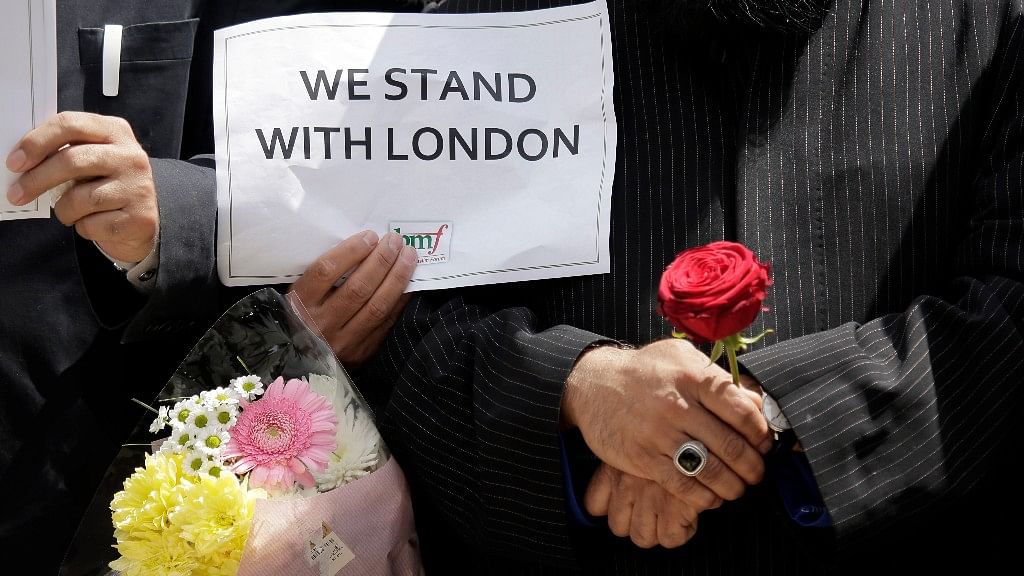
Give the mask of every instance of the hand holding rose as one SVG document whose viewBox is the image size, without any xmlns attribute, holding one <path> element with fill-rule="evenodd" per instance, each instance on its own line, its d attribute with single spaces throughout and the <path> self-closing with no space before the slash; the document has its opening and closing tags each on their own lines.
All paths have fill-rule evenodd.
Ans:
<svg viewBox="0 0 1024 576">
<path fill-rule="evenodd" d="M 706 508 L 718 498 L 732 500 L 742 495 L 747 484 L 759 483 L 764 471 L 762 454 L 770 448 L 771 440 L 766 422 L 760 413 L 760 395 L 732 384 L 729 375 L 688 342 L 670 339 L 656 342 L 638 350 L 622 350 L 612 347 L 597 347 L 582 355 L 568 379 L 563 399 L 563 418 L 566 425 L 579 428 L 589 448 L 604 462 L 626 473 L 656 482 L 674 496 L 693 502 L 698 509 Z M 696 477 L 686 477 L 676 469 L 672 459 L 681 443 L 691 439 L 701 439 L 710 451 L 705 469 Z"/>
<path fill-rule="evenodd" d="M 682 252 L 663 274 L 658 292 L 659 312 L 674 324 L 674 337 L 716 343 L 710 359 L 687 342 L 672 340 L 656 342 L 634 352 L 603 346 L 584 353 L 569 377 L 563 399 L 563 421 L 579 427 L 590 449 L 604 462 L 588 488 L 586 506 L 593 515 L 608 515 L 609 528 L 619 536 L 629 536 L 639 547 L 678 546 L 694 535 L 698 513 L 740 496 L 747 485 L 759 482 L 763 473 L 762 455 L 771 448 L 771 434 L 760 412 L 760 390 L 756 383 L 739 374 L 736 353 L 770 332 L 751 339 L 739 335 L 761 311 L 770 281 L 767 267 L 742 245 L 730 242 L 719 242 Z M 705 445 L 704 468 L 683 474 L 675 465 L 676 450 L 693 439 Z M 728 353 L 731 375 L 713 363 L 723 353 Z"/>
</svg>

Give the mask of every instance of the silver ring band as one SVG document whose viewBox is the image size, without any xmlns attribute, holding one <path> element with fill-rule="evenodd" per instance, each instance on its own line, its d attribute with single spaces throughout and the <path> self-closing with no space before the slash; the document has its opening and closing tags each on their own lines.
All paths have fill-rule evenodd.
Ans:
<svg viewBox="0 0 1024 576">
<path fill-rule="evenodd" d="M 695 440 L 691 440 L 682 444 L 676 452 L 673 460 L 676 467 L 681 473 L 689 477 L 696 477 L 706 465 L 708 456 L 707 450 L 705 446 L 702 442 Z"/>
</svg>

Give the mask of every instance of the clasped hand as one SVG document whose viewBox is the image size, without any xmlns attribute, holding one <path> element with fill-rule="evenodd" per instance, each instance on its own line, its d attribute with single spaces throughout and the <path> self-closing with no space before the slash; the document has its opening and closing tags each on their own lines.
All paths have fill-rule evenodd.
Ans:
<svg viewBox="0 0 1024 576">
<path fill-rule="evenodd" d="M 763 455 L 771 448 L 771 434 L 760 411 L 760 394 L 755 390 L 734 385 L 729 374 L 688 342 L 666 338 L 638 350 L 623 350 L 613 347 L 597 347 L 583 354 L 568 378 L 562 404 L 563 425 L 579 428 L 587 445 L 604 462 L 588 488 L 585 504 L 591 514 L 608 516 L 609 526 L 617 536 L 630 536 L 638 546 L 680 546 L 695 533 L 698 513 L 742 496 L 747 485 L 758 484 L 764 473 Z M 678 447 L 689 440 L 699 440 L 708 448 L 707 464 L 696 477 L 684 476 L 672 462 Z"/>
</svg>

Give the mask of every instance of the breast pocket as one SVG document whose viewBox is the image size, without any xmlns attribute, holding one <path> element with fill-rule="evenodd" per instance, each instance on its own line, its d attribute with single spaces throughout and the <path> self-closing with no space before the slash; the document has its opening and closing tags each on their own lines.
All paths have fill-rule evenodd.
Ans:
<svg viewBox="0 0 1024 576">
<path fill-rule="evenodd" d="M 81 65 L 85 73 L 84 106 L 88 112 L 124 117 L 131 124 L 139 141 L 151 156 L 176 158 L 180 150 L 191 63 L 198 19 L 180 21 L 142 24 L 123 27 L 119 94 L 111 98 L 103 95 L 103 71 L 102 67 L 104 32 L 103 28 L 80 28 L 79 35 Z"/>
</svg>

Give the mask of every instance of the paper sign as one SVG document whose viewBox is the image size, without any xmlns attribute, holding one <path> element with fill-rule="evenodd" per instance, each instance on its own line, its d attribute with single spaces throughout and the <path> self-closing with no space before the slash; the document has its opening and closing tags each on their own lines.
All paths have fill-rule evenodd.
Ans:
<svg viewBox="0 0 1024 576">
<path fill-rule="evenodd" d="M 17 180 L 17 176 L 6 169 L 3 162 L 20 139 L 33 128 L 55 113 L 57 109 L 56 78 L 56 24 L 54 0 L 6 0 L 0 22 L 0 36 L 5 43 L 0 55 L 0 108 L 3 112 L 3 118 L 0 122 L 0 173 L 2 185 L 0 192 L 0 221 L 30 218 L 45 218 L 50 216 L 50 197 L 45 194 L 26 206 L 12 206 L 6 199 L 7 188 Z"/>
<path fill-rule="evenodd" d="M 215 121 L 219 210 L 218 264 L 221 281 L 230 286 L 294 281 L 313 260 L 345 238 L 367 228 L 382 234 L 395 230 L 417 251 L 419 264 L 410 290 L 430 289 L 609 272 L 609 216 L 616 147 L 616 125 L 612 101 L 613 71 L 607 9 L 603 1 L 569 7 L 517 13 L 458 15 L 358 13 L 301 15 L 259 21 L 217 31 L 215 41 Z"/>
<path fill-rule="evenodd" d="M 320 527 L 313 531 L 309 536 L 309 544 L 307 552 L 307 559 L 310 565 L 317 568 L 321 576 L 335 576 L 341 569 L 355 558 L 354 552 L 343 542 L 326 522 L 322 522 Z"/>
</svg>

